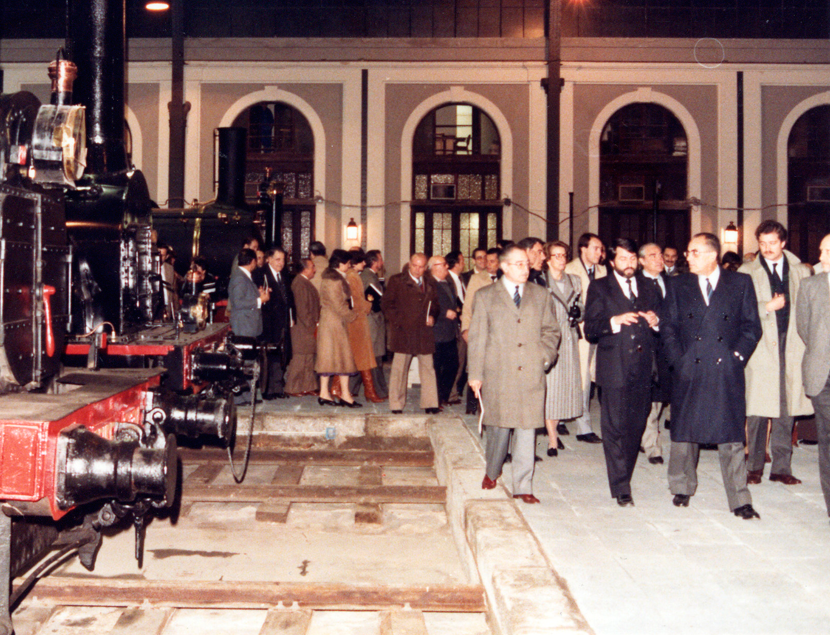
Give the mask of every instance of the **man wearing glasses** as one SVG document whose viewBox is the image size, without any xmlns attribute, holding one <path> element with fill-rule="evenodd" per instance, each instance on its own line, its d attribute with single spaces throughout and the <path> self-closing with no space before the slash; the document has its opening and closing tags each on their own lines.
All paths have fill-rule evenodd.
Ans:
<svg viewBox="0 0 830 635">
<path fill-rule="evenodd" d="M 486 472 L 482 484 L 483 489 L 494 489 L 503 467 L 512 428 L 515 434 L 512 463 L 513 497 L 528 503 L 540 502 L 531 492 L 535 453 L 535 429 L 544 419 L 545 373 L 557 358 L 560 330 L 555 318 L 550 294 L 538 285 L 528 283 L 529 263 L 526 252 L 515 245 L 503 251 L 499 260 L 503 275 L 496 283 L 480 288 L 473 301 L 472 320 L 468 335 L 468 366 L 470 387 L 483 404 L 483 423 L 487 426 L 486 453 Z"/>
<path fill-rule="evenodd" d="M 687 255 L 690 273 L 677 276 L 668 287 L 660 312 L 661 339 L 669 365 L 673 367 L 671 445 L 668 473 L 669 484 L 675 506 L 686 507 L 697 488 L 696 468 L 700 444 L 717 444 L 724 485 L 730 510 L 737 516 L 746 520 L 760 517 L 751 504 L 744 453 L 744 426 L 746 415 L 744 368 L 762 335 L 756 297 L 751 278 L 747 275 L 726 270 L 719 266 L 720 242 L 714 234 L 702 233 L 694 236 L 689 244 Z"/>
</svg>

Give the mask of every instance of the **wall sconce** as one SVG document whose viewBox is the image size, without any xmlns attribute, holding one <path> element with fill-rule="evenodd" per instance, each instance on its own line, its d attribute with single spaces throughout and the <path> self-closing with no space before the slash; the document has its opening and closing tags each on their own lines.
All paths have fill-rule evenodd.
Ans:
<svg viewBox="0 0 830 635">
<path fill-rule="evenodd" d="M 358 225 L 352 217 L 346 227 L 346 236 L 347 240 L 352 241 L 358 241 Z"/>
<path fill-rule="evenodd" d="M 724 235 L 724 242 L 729 243 L 733 243 L 737 244 L 739 235 L 738 229 L 735 225 L 733 221 L 730 221 L 725 230 Z"/>
<path fill-rule="evenodd" d="M 170 6 L 169 2 L 165 1 L 157 0 L 151 0 L 145 4 L 145 9 L 149 11 L 159 12 L 169 10 Z"/>
</svg>

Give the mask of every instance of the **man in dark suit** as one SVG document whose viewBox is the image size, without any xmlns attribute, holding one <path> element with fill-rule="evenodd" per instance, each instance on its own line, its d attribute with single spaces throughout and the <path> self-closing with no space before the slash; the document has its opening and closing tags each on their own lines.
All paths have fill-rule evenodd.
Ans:
<svg viewBox="0 0 830 635">
<path fill-rule="evenodd" d="M 267 400 L 287 397 L 284 391 L 284 372 L 290 360 L 291 352 L 290 328 L 291 324 L 290 312 L 292 303 L 289 287 L 284 277 L 286 254 L 281 248 L 273 248 L 267 251 L 265 266 L 254 271 L 253 278 L 256 284 L 269 290 L 269 299 L 262 305 L 263 325 L 263 340 L 275 345 L 275 350 L 268 353 L 267 372 L 263 392 L 263 399 Z"/>
<path fill-rule="evenodd" d="M 525 250 L 528 256 L 530 264 L 530 272 L 528 282 L 532 282 L 541 286 L 547 286 L 544 274 L 545 257 L 544 256 L 544 244 L 541 239 L 534 237 L 526 237 L 518 242 L 517 246 Z"/>
<path fill-rule="evenodd" d="M 670 370 L 663 354 L 661 343 L 658 337 L 658 345 L 656 353 L 656 374 L 653 378 L 651 396 L 652 405 L 647 421 L 641 444 L 641 449 L 646 455 L 651 464 L 663 464 L 662 451 L 660 440 L 660 431 L 662 423 L 667 419 L 670 410 L 671 380 Z M 660 247 L 655 243 L 646 243 L 640 247 L 638 254 L 643 276 L 647 283 L 651 284 L 658 293 L 661 301 L 665 298 L 669 277 L 664 270 L 663 256 Z"/>
<path fill-rule="evenodd" d="M 459 330 L 459 323 L 458 302 L 453 284 L 448 280 L 449 270 L 446 259 L 442 256 L 432 256 L 428 262 L 429 271 L 436 284 L 437 299 L 440 309 L 433 328 L 435 343 L 434 363 L 439 401 L 439 407 L 449 405 L 449 397 L 458 367 L 458 349 L 456 341 Z"/>
<path fill-rule="evenodd" d="M 637 246 L 631 239 L 619 238 L 613 242 L 610 254 L 611 275 L 594 280 L 588 288 L 584 324 L 586 339 L 597 343 L 596 383 L 602 387 L 601 408 L 602 439 L 611 494 L 621 506 L 634 506 L 630 484 L 651 403 L 650 395 L 657 336 L 659 296 L 653 285 L 637 274 Z"/>
<path fill-rule="evenodd" d="M 744 451 L 746 409 L 744 368 L 762 335 L 755 292 L 749 276 L 719 268 L 720 242 L 714 234 L 702 233 L 694 236 L 689 244 L 687 255 L 690 273 L 673 277 L 660 312 L 662 341 L 668 362 L 673 367 L 671 445 L 668 478 L 674 506 L 687 506 L 697 487 L 696 468 L 700 444 L 717 444 L 723 480 L 729 506 L 735 515 L 744 519 L 760 518 L 751 503 L 751 497 L 746 483 L 747 473 Z"/>
<path fill-rule="evenodd" d="M 830 516 L 830 275 L 827 271 L 830 266 L 830 233 L 822 239 L 820 246 L 820 262 L 825 270 L 801 282 L 795 306 L 797 330 L 806 347 L 802 363 L 802 377 L 805 391 L 814 406 L 818 443 L 818 462 L 820 481 L 825 500 L 826 507 Z"/>
</svg>

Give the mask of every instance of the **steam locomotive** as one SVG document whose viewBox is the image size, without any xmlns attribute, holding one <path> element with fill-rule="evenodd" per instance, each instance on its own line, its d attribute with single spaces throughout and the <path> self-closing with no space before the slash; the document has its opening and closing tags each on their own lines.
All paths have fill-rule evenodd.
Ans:
<svg viewBox="0 0 830 635">
<path fill-rule="evenodd" d="M 136 558 L 141 559 L 144 518 L 149 513 L 162 512 L 174 502 L 177 483 L 177 436 L 198 437 L 230 447 L 237 429 L 233 393 L 250 377 L 258 373 L 257 343 L 229 337 L 227 325 L 198 323 L 184 333 L 178 314 L 165 323 L 160 312 L 163 281 L 153 243 L 152 204 L 143 174 L 128 164 L 124 142 L 124 3 L 92 0 L 72 5 L 72 26 L 87 31 L 67 39 L 69 54 L 60 52 L 48 71 L 52 80 L 51 104 L 42 104 L 30 92 L 0 95 L 0 543 L 0 635 L 12 633 L 10 609 L 51 561 L 38 568 L 12 595 L 10 579 L 27 570 L 58 545 L 57 558 L 76 550 L 85 567 L 92 569 L 103 529 L 130 517 L 136 530 Z M 81 367 L 69 368 L 68 362 L 82 359 Z"/>
</svg>

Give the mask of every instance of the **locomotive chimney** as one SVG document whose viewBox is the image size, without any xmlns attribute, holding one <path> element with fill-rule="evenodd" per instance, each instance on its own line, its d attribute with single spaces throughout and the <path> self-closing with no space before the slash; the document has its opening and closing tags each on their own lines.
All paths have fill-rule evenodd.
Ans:
<svg viewBox="0 0 830 635">
<path fill-rule="evenodd" d="M 77 64 L 78 78 L 75 83 L 75 101 L 86 106 L 88 139 L 87 174 L 96 175 L 124 172 L 128 169 L 126 149 L 124 140 L 126 35 L 125 16 L 125 0 L 69 0 L 70 4 L 66 47 L 70 58 Z"/>
<path fill-rule="evenodd" d="M 218 153 L 218 171 L 217 202 L 241 209 L 247 209 L 245 197 L 246 155 L 247 141 L 245 128 L 238 127 L 218 128 Z"/>
</svg>

